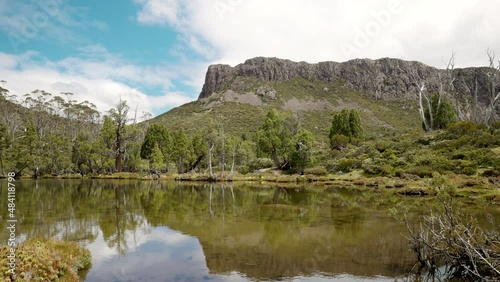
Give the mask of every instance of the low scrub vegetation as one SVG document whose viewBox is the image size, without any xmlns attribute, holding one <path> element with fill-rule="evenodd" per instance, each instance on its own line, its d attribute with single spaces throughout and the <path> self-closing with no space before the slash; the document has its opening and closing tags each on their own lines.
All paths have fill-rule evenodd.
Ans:
<svg viewBox="0 0 500 282">
<path fill-rule="evenodd" d="M 407 227 L 409 244 L 418 261 L 416 274 L 427 273 L 428 277 L 434 278 L 438 281 L 454 278 L 478 281 L 494 281 L 494 277 L 500 277 L 500 235 L 493 217 L 488 218 L 490 225 L 488 229 L 480 226 L 477 219 L 471 215 L 462 213 L 453 200 L 457 188 L 444 176 L 435 174 L 430 186 L 437 195 L 440 205 L 436 210 L 430 210 L 429 213 L 409 220 L 409 211 L 407 207 L 401 206 L 393 210 L 393 215 Z"/>
<path fill-rule="evenodd" d="M 31 239 L 20 244 L 16 250 L 15 275 L 9 272 L 10 259 L 8 257 L 10 253 L 10 247 L 4 245 L 0 247 L 0 266 L 1 268 L 0 277 L 2 281 L 81 281 L 78 275 L 78 271 L 91 268 L 91 252 L 79 246 L 75 242 L 70 242 L 35 239 Z"/>
</svg>

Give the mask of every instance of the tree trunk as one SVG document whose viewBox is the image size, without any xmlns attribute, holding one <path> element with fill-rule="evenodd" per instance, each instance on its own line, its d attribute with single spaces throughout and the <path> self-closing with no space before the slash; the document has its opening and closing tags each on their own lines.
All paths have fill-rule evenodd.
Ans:
<svg viewBox="0 0 500 282">
<path fill-rule="evenodd" d="M 116 133 L 117 135 L 115 145 L 116 154 L 115 157 L 115 168 L 117 172 L 121 172 L 122 168 L 122 153 L 121 146 L 122 148 L 121 139 L 121 135 L 120 130 L 117 130 Z"/>
<path fill-rule="evenodd" d="M 280 167 L 281 165 L 281 164 L 278 157 L 276 150 L 277 149 L 273 149 L 272 152 L 272 158 L 274 163 L 276 167 Z"/>
<path fill-rule="evenodd" d="M 424 84 L 420 86 L 419 87 L 419 110 L 421 117 L 421 119 L 424 125 L 424 130 L 427 132 L 429 132 L 429 127 L 427 121 L 425 117 L 425 113 L 423 105 L 423 92 L 425 89 L 425 84 Z"/>
<path fill-rule="evenodd" d="M 212 161 L 212 156 L 213 144 L 211 144 L 209 150 L 209 173 L 211 178 L 213 178 L 213 174 Z"/>
<path fill-rule="evenodd" d="M 232 160 L 231 171 L 231 176 L 234 172 L 235 160 L 235 152 L 233 152 Z"/>
<path fill-rule="evenodd" d="M 221 173 L 220 177 L 223 178 L 225 167 L 225 139 L 223 134 L 222 137 L 222 152 L 221 161 L 222 159 L 221 164 Z"/>
<path fill-rule="evenodd" d="M 203 158 L 203 156 L 199 156 L 196 160 L 189 168 L 187 171 L 191 171 L 194 170 L 201 161 Z"/>
<path fill-rule="evenodd" d="M 430 132 L 432 131 L 434 127 L 433 116 L 433 111 L 430 99 L 429 99 L 425 96 L 423 97 L 426 99 L 429 113 L 429 117 L 428 132 Z"/>
<path fill-rule="evenodd" d="M 235 160 L 235 151 L 237 150 L 233 150 L 232 159 L 231 170 L 227 178 L 230 179 L 231 179 L 234 172 Z"/>
</svg>

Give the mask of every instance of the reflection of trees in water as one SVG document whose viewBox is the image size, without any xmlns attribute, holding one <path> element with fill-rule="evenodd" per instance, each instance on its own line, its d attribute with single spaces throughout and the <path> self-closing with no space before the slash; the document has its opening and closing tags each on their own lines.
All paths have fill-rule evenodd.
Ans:
<svg viewBox="0 0 500 282">
<path fill-rule="evenodd" d="M 362 208 L 357 207 L 353 208 L 338 208 L 334 206 L 331 206 L 330 212 L 331 218 L 331 223 L 338 229 L 348 229 L 354 231 L 360 231 L 363 227 L 363 223 L 366 219 L 365 212 Z"/>
<path fill-rule="evenodd" d="M 325 199 L 328 199 L 330 203 L 330 222 L 338 229 L 348 229 L 352 231 L 359 231 L 363 228 L 363 224 L 366 220 L 366 213 L 364 209 L 365 203 L 358 198 L 363 196 L 359 193 L 355 194 L 350 191 L 346 191 L 342 189 L 329 189 L 324 195 Z"/>
<path fill-rule="evenodd" d="M 310 204 L 315 197 L 314 197 L 316 193 L 312 193 L 303 187 L 294 188 L 277 187 L 274 189 L 273 198 L 267 203 L 276 205 L 277 204 L 300 205 L 305 205 Z"/>
<path fill-rule="evenodd" d="M 187 183 L 120 181 L 105 181 L 91 180 L 79 181 L 49 180 L 20 184 L 17 194 L 18 207 L 16 211 L 20 224 L 19 232 L 29 236 L 51 237 L 59 234 L 63 239 L 92 241 L 96 239 L 99 227 L 108 246 L 123 254 L 130 248 L 135 235 L 147 231 L 148 226 L 166 226 L 197 237 L 202 245 L 206 256 L 208 266 L 215 272 L 236 270 L 260 277 L 271 277 L 278 270 L 292 274 L 309 269 L 316 250 L 324 250 L 329 246 L 336 247 L 335 251 L 352 252 L 350 259 L 365 256 L 382 251 L 387 254 L 398 249 L 373 240 L 388 231 L 362 227 L 371 215 L 355 204 L 370 201 L 369 197 L 343 193 L 343 191 L 327 192 L 323 190 L 300 187 L 288 188 L 276 187 L 264 188 L 254 185 Z M 336 264 L 346 268 L 347 261 L 322 254 L 322 259 L 315 259 L 319 270 L 333 270 Z M 329 234 L 327 246 L 320 243 L 325 234 Z M 5 220 L 0 235 L 7 239 Z M 343 248 L 342 244 L 360 245 L 360 247 Z M 7 210 L 0 209 L 1 218 L 6 218 Z M 2 197 L 0 204 L 6 207 L 6 198 Z M 5 195 L 6 185 L 0 188 Z M 358 262 L 368 265 L 367 259 Z"/>
<path fill-rule="evenodd" d="M 135 235 L 139 227 L 145 226 L 145 219 L 141 210 L 139 196 L 142 192 L 135 183 L 120 184 L 93 180 L 78 181 L 70 180 L 39 180 L 35 181 L 22 181 L 17 183 L 16 200 L 16 216 L 18 220 L 18 233 L 21 238 L 41 237 L 46 238 L 59 238 L 64 240 L 79 241 L 90 243 L 97 238 L 99 230 L 95 227 L 99 226 L 102 231 L 105 240 L 111 248 L 116 249 L 119 253 L 124 254 L 128 248 L 127 239 L 128 234 Z M 4 218 L 8 215 L 2 208 L 0 215 Z M 5 239 L 7 235 L 3 230 L 0 234 Z M 1 186 L 3 192 L 7 187 Z"/>
<path fill-rule="evenodd" d="M 97 230 L 93 228 L 96 224 L 97 218 L 89 207 L 86 198 L 87 191 L 82 192 L 81 184 L 71 181 L 58 181 L 38 180 L 36 181 L 20 181 L 16 183 L 16 217 L 18 221 L 17 231 L 20 238 L 42 237 L 49 238 L 60 238 L 65 240 L 84 241 L 93 241 L 97 236 Z M 1 218 L 6 218 L 7 214 L 7 210 L 0 210 Z M 6 191 L 7 186 L 2 183 L 0 185 L 2 192 Z M 3 232 L 3 227 L 1 235 L 3 239 L 7 234 Z M 2 198 L 0 202 L 6 206 Z"/>
<path fill-rule="evenodd" d="M 101 198 L 108 198 L 112 204 L 104 206 L 99 217 L 99 224 L 101 228 L 104 239 L 110 248 L 116 249 L 119 254 L 124 255 L 129 250 L 127 232 L 132 235 L 135 243 L 137 231 L 138 227 L 146 224 L 145 218 L 140 207 L 140 195 L 143 191 L 139 190 L 137 183 L 131 185 L 116 185 L 118 184 L 105 185 L 103 190 L 106 195 L 101 194 Z"/>
</svg>

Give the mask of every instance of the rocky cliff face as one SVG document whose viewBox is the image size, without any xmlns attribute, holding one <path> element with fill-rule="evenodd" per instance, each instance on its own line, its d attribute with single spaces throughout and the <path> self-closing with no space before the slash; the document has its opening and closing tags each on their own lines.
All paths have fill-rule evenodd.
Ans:
<svg viewBox="0 0 500 282">
<path fill-rule="evenodd" d="M 235 90 L 236 85 L 232 85 L 236 77 L 244 77 L 255 78 L 267 82 L 283 82 L 298 77 L 313 81 L 317 80 L 331 82 L 341 82 L 346 86 L 372 97 L 385 100 L 402 99 L 416 99 L 417 93 L 416 78 L 423 80 L 427 86 L 427 91 L 432 93 L 439 90 L 442 84 L 446 85 L 447 71 L 431 67 L 419 62 L 387 58 L 375 60 L 365 59 L 356 59 L 341 63 L 333 62 L 322 62 L 315 64 L 272 58 L 256 57 L 234 67 L 227 65 L 213 65 L 208 68 L 204 85 L 198 99 L 210 97 L 213 93 L 222 92 L 226 90 Z M 486 72 L 488 68 L 466 68 L 464 69 L 455 69 L 453 73 L 455 78 L 454 83 L 455 90 L 463 97 L 472 97 L 477 84 L 478 99 L 483 105 L 488 103 L 489 94 Z"/>
</svg>

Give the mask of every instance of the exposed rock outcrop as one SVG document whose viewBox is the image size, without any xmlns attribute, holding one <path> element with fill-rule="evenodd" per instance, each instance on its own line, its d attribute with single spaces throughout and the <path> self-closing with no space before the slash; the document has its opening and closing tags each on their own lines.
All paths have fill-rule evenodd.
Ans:
<svg viewBox="0 0 500 282">
<path fill-rule="evenodd" d="M 322 62 L 315 64 L 311 64 L 304 62 L 294 62 L 289 60 L 274 58 L 256 57 L 234 67 L 227 65 L 213 65 L 208 68 L 204 86 L 198 98 L 209 98 L 214 92 L 222 92 L 229 89 L 238 91 L 237 85 L 231 85 L 237 77 L 244 77 L 255 78 L 267 82 L 283 82 L 299 77 L 313 81 L 341 82 L 347 87 L 357 90 L 366 95 L 385 100 L 400 99 L 416 99 L 417 89 L 414 78 L 417 76 L 425 80 L 429 93 L 439 90 L 441 84 L 445 82 L 446 70 L 439 69 L 414 61 L 406 61 L 398 59 L 385 58 L 376 60 L 364 59 L 356 59 L 341 63 L 333 62 Z M 455 69 L 453 73 L 455 77 L 454 86 L 457 92 L 466 97 L 471 97 L 477 85 L 479 103 L 484 105 L 488 103 L 488 86 L 486 72 L 487 68 L 466 68 L 464 69 Z"/>
</svg>

